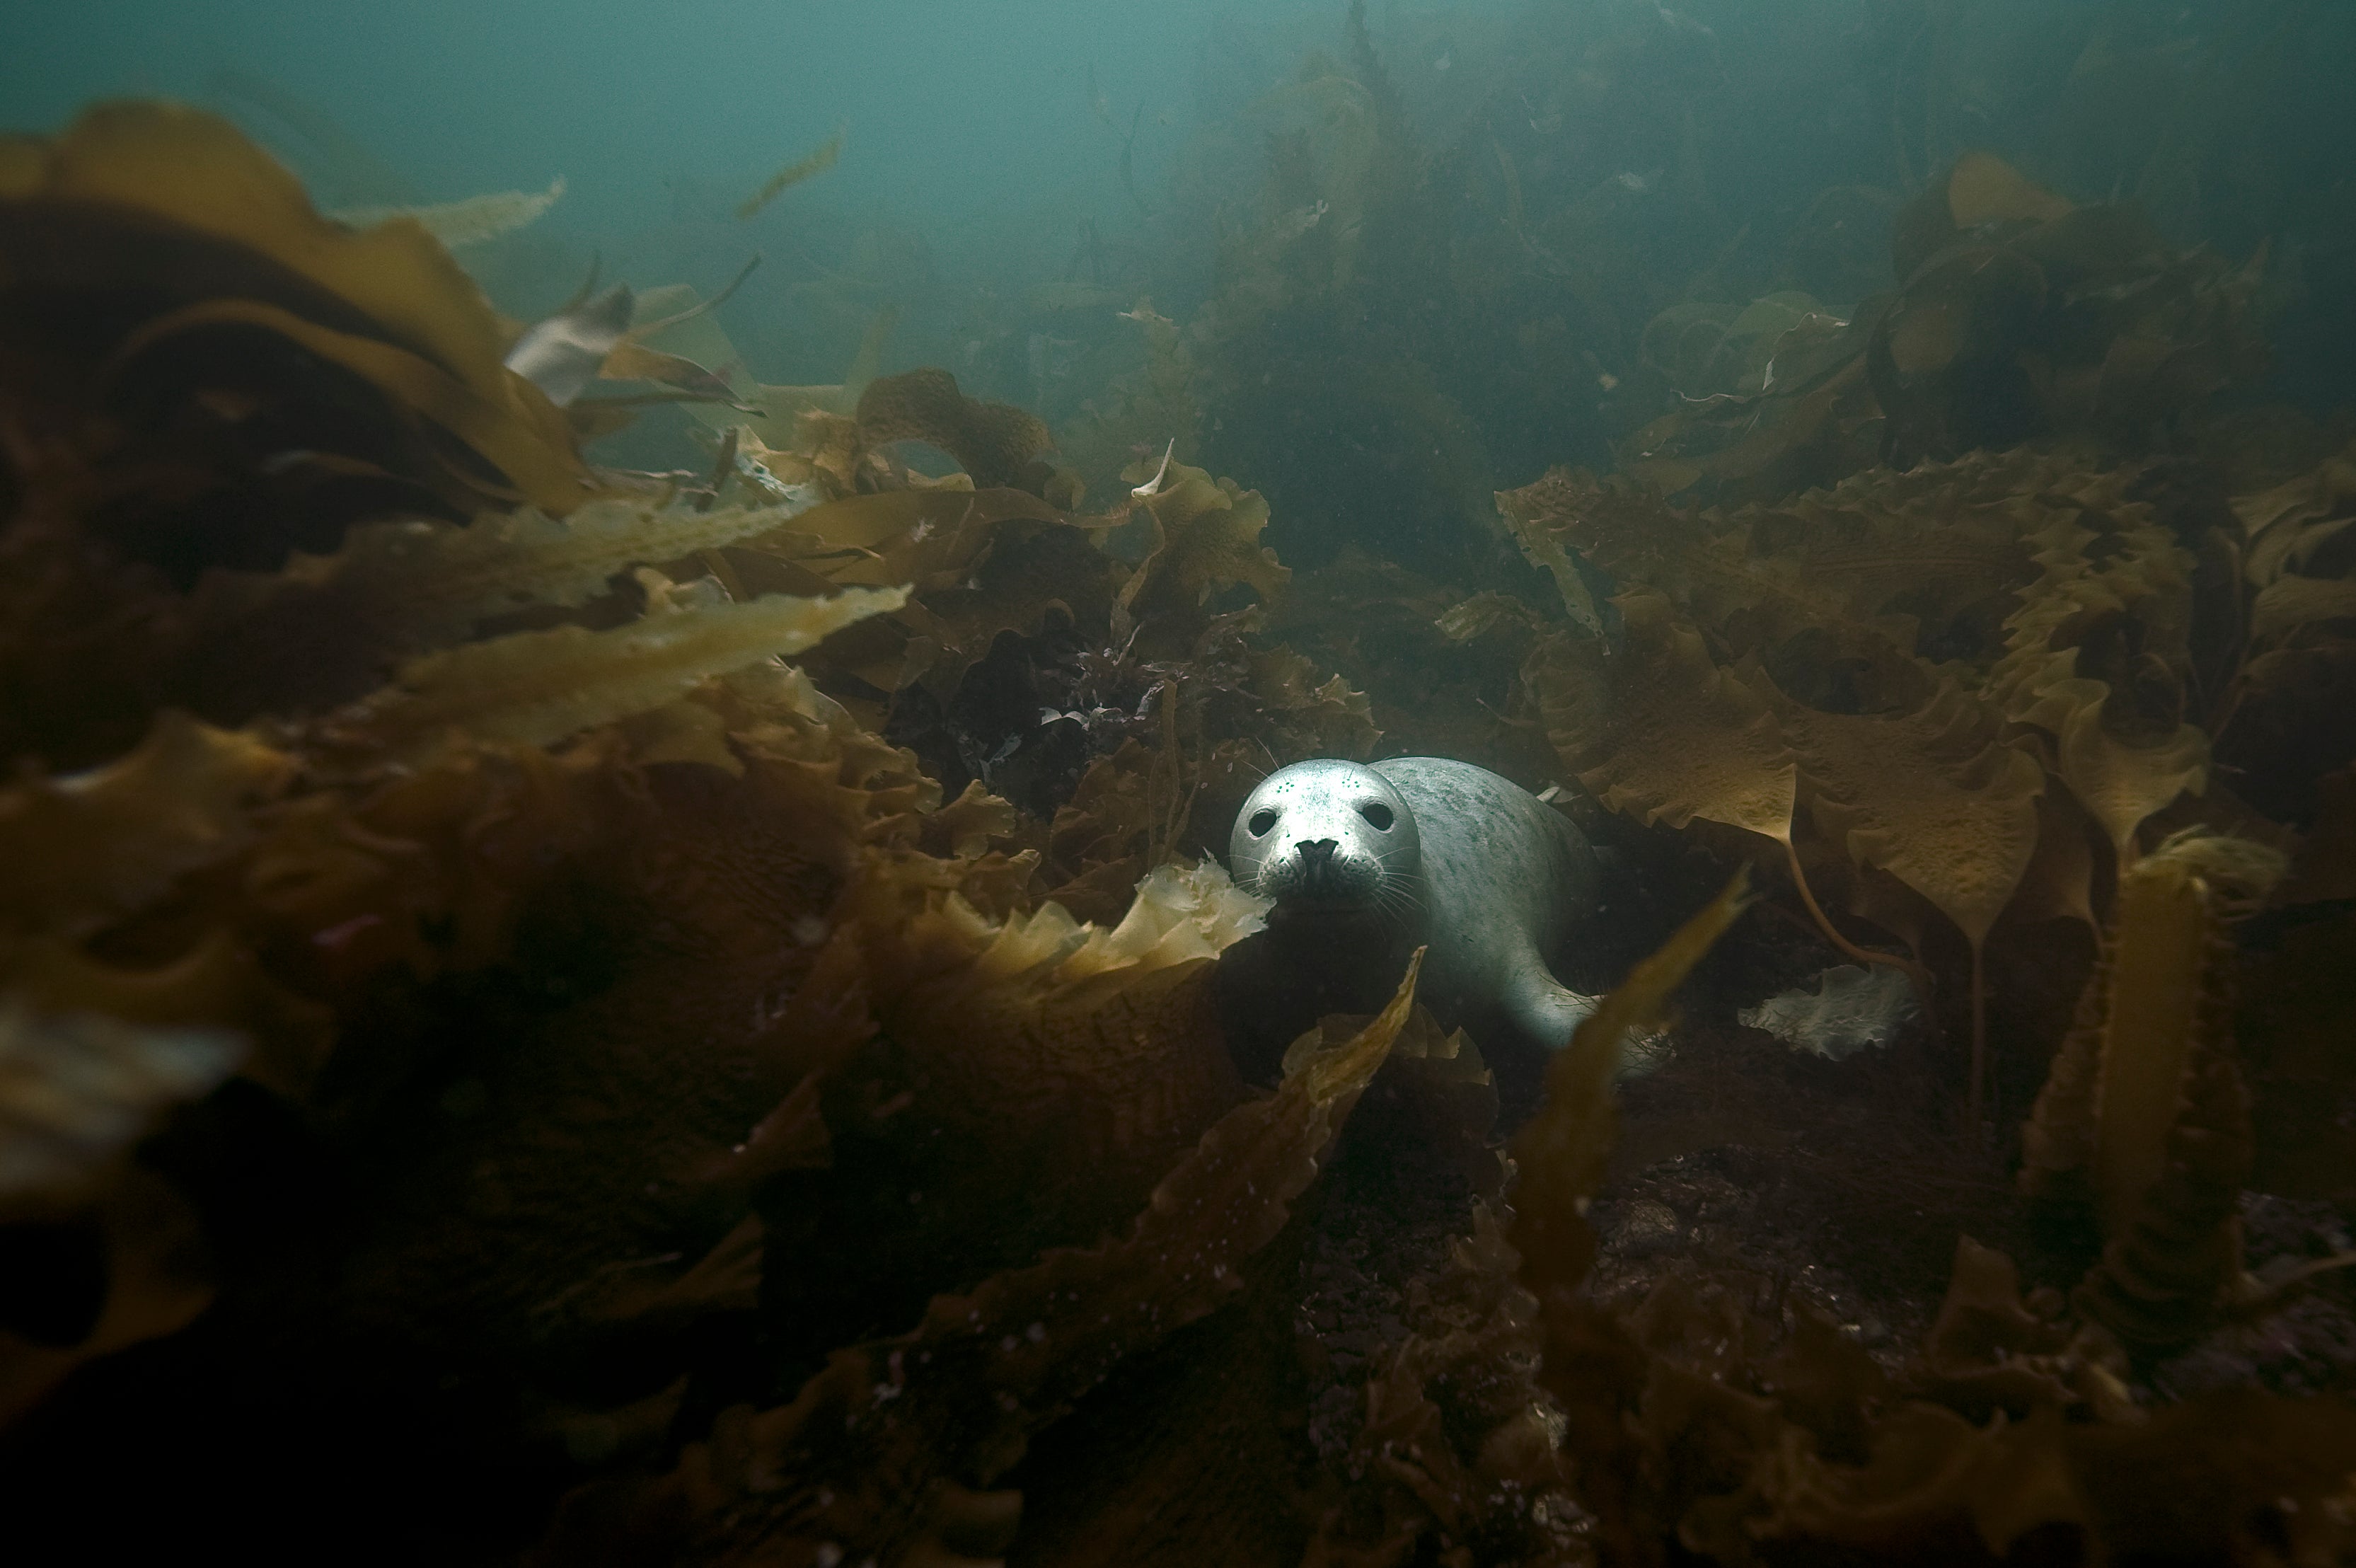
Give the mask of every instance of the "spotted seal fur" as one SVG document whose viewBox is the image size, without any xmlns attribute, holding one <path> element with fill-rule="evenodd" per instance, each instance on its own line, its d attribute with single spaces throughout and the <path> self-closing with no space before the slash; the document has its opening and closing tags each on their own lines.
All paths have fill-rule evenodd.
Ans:
<svg viewBox="0 0 2356 1568">
<path fill-rule="evenodd" d="M 1594 849 L 1572 822 L 1507 779 L 1471 764 L 1438 757 L 1403 757 L 1365 765 L 1332 758 L 1298 763 L 1269 775 L 1242 804 L 1232 830 L 1229 869 L 1237 885 L 1275 901 L 1266 931 L 1222 961 L 1222 1011 L 1261 1035 L 1305 1026 L 1323 1011 L 1374 1011 L 1389 993 L 1415 946 L 1429 947 L 1418 994 L 1445 1024 L 1466 1026 L 1484 1045 L 1505 1034 L 1547 1051 L 1562 1047 L 1595 1000 L 1560 982 L 1556 966 L 1576 960 L 1602 912 L 1605 874 Z"/>
</svg>

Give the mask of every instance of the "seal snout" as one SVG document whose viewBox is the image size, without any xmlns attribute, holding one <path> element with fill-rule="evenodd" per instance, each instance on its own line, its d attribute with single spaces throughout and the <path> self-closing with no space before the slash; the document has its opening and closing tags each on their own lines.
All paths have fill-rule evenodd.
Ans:
<svg viewBox="0 0 2356 1568">
<path fill-rule="evenodd" d="M 1358 845 L 1345 846 L 1335 838 L 1301 839 L 1268 856 L 1259 869 L 1259 890 L 1283 903 L 1334 908 L 1371 904 L 1383 882 L 1384 873 L 1379 861 Z"/>
<path fill-rule="evenodd" d="M 1326 838 L 1297 843 L 1293 850 L 1300 863 L 1299 884 L 1301 892 L 1314 897 L 1332 897 L 1344 891 L 1340 873 L 1333 861 L 1339 841 Z"/>
</svg>

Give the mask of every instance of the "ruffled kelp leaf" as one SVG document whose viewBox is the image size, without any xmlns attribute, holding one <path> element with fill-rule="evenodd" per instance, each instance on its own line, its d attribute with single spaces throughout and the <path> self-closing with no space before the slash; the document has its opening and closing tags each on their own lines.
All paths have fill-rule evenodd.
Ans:
<svg viewBox="0 0 2356 1568">
<path fill-rule="evenodd" d="M 1177 1155 L 1241 1096 L 1207 991 L 1207 965 L 1224 949 L 1258 929 L 1266 905 L 1237 891 L 1215 862 L 1190 870 L 1164 865 L 1142 879 L 1117 925 L 1081 925 L 1052 901 L 992 923 L 958 895 L 913 880 L 879 877 L 862 883 L 841 915 L 859 929 L 878 1024 L 891 1047 L 848 1068 L 836 1135 L 900 1174 L 873 1195 L 836 1195 L 834 1214 L 780 1215 L 779 1225 L 818 1229 L 798 1246 L 819 1255 L 860 1237 L 870 1275 L 933 1282 L 1003 1266 L 1040 1247 L 1087 1240 L 1120 1224 Z M 780 1292 L 818 1333 L 847 1281 L 811 1277 Z"/>
<path fill-rule="evenodd" d="M 1579 470 L 1556 469 L 1534 485 L 1501 495 L 1501 506 L 1526 553 L 1569 545 L 1614 581 L 1655 588 L 1737 650 L 1768 652 L 1803 630 L 1831 635 L 1843 652 L 1881 642 L 1911 655 L 1925 637 L 1948 649 L 1962 638 L 1987 639 L 1997 616 L 1988 612 L 2038 574 L 2022 540 L 2024 518 L 2040 516 L 2034 496 L 2062 475 L 2011 455 L 1977 456 L 1950 467 L 1856 475 L 1830 491 L 1811 491 L 1783 505 L 1696 514 Z"/>
<path fill-rule="evenodd" d="M 1977 950 L 2018 888 L 2040 837 L 2037 800 L 2045 786 L 2044 772 L 2031 757 L 2000 738 L 1998 717 L 1954 685 L 1947 685 L 1914 712 L 1870 715 L 1828 714 L 1801 708 L 1768 690 L 1787 743 L 1797 757 L 1810 818 L 1858 865 L 1885 869 L 1931 901 Z"/>
<path fill-rule="evenodd" d="M 250 735 L 215 729 L 166 712 L 137 748 L 102 768 L 59 779 L 28 781 L 0 791 L 0 853 L 11 868 L 0 894 L 0 929 L 11 936 L 80 937 L 154 899 L 182 874 L 228 857 L 251 842 L 257 831 L 253 809 L 284 789 L 296 767 L 294 757 Z"/>
<path fill-rule="evenodd" d="M 249 717 L 258 694 L 205 689 L 206 625 L 180 597 L 210 569 L 270 573 L 298 552 L 332 553 L 353 524 L 388 517 L 463 518 L 524 494 L 551 514 L 572 510 L 591 492 L 559 411 L 498 363 L 506 328 L 434 239 L 404 221 L 356 235 L 316 215 L 293 179 L 221 121 L 167 105 L 97 108 L 59 138 L 10 141 L 0 182 L 0 294 L 5 295 L 11 439 L 27 456 L 12 487 L 6 602 L 5 745 L 66 768 L 98 763 L 134 745 L 155 708 L 175 703 L 218 723 Z"/>
<path fill-rule="evenodd" d="M 1999 1413 L 2017 1420 L 2056 1408 L 2114 1422 L 2138 1416 L 2126 1382 L 2129 1369 L 2118 1346 L 2099 1329 L 2089 1331 L 2052 1311 L 2050 1294 L 2034 1311 L 2022 1296 L 2019 1271 L 2011 1258 L 1965 1235 L 1957 1238 L 1948 1287 L 1905 1380 L 1910 1393 L 1934 1399 L 1977 1423 Z"/>
<path fill-rule="evenodd" d="M 2304 574 L 2318 553 L 2332 544 L 2356 521 L 2356 447 L 2329 456 L 2313 468 L 2268 489 L 2234 498 L 2232 505 L 2244 532 L 2244 564 L 2250 584 L 2262 589 L 2287 574 Z"/>
<path fill-rule="evenodd" d="M 2206 779 L 2206 736 L 2183 716 L 2193 687 L 2191 561 L 2134 492 L 2133 472 L 2094 473 L 2070 456 L 2007 453 L 1895 474 L 1871 472 L 1779 506 L 1693 514 L 1561 472 L 1523 493 L 1515 507 L 1528 530 L 1575 543 L 1594 565 L 1667 593 L 1718 652 L 1718 681 L 1747 682 L 1773 712 L 1801 814 L 1859 868 L 1890 870 L 1964 933 L 1975 954 L 2038 866 L 2032 910 L 2091 917 L 2094 869 L 2069 819 L 2082 803 L 2126 856 L 2139 824 Z M 1597 721 L 1581 708 L 1547 719 L 1567 760 L 1584 772 L 1605 761 Z M 1581 662 L 1558 650 L 1535 685 L 1558 706 L 1569 691 L 1558 673 Z M 1645 629 L 1639 624 L 1621 653 L 1584 660 L 1633 671 Z M 1863 804 L 1882 825 L 1855 837 L 1848 814 Z M 1641 752 L 1661 763 L 1694 753 L 1647 740 Z M 1919 642 L 1954 660 L 1941 670 L 1908 654 Z M 1771 753 L 1762 731 L 1758 736 L 1754 774 L 1765 777 Z M 1911 927 L 1887 909 L 1869 916 L 1905 935 Z M 1688 781 L 1662 778 L 1655 794 Z"/>
<path fill-rule="evenodd" d="M 1391 1004 L 1355 1036 L 1299 1064 L 1272 1095 L 1229 1111 L 1162 1180 L 1123 1239 L 1092 1250 L 1051 1251 L 1036 1263 L 992 1277 L 970 1292 L 936 1297 L 913 1332 L 839 1350 L 791 1403 L 759 1412 L 741 1407 L 723 1412 L 710 1441 L 690 1444 L 676 1470 L 655 1480 L 625 1479 L 584 1488 L 568 1499 L 542 1552 L 569 1559 L 720 1561 L 783 1554 L 900 1561 L 941 1552 L 1001 1552 L 1017 1530 L 1019 1498 L 978 1497 L 1021 1457 L 1031 1435 L 1059 1417 L 1118 1368 L 1231 1299 L 1245 1283 L 1240 1265 L 1280 1231 L 1293 1204 L 1317 1177 L 1320 1160 L 1409 1015 L 1417 967 L 1413 963 Z"/>
<path fill-rule="evenodd" d="M 749 582 L 784 587 L 786 579 L 771 577 L 768 561 L 788 562 L 835 585 L 908 585 L 912 602 L 838 644 L 837 666 L 885 693 L 897 693 L 920 680 L 937 701 L 947 705 L 973 664 L 987 655 L 1001 634 L 1036 637 L 1052 618 L 1067 619 L 1098 636 L 1109 618 L 1115 566 L 1095 548 L 1092 532 L 1026 490 L 943 488 L 847 495 L 799 514 L 775 537 L 732 555 Z"/>
<path fill-rule="evenodd" d="M 2006 653 L 1990 676 L 1989 695 L 2016 722 L 2044 733 L 2050 750 L 2048 763 L 2106 832 L 2122 864 L 2132 859 L 2135 832 L 2144 820 L 2186 792 L 2199 793 L 2209 774 L 2209 736 L 2180 715 L 2190 607 L 2189 554 L 2137 504 L 2125 501 L 2115 476 L 2081 490 L 2077 515 L 2059 518 L 2033 537 L 2043 575 L 2022 591 L 2020 606 L 2006 619 Z"/>
<path fill-rule="evenodd" d="M 1856 1461 L 1826 1455 L 1810 1436 L 1772 1423 L 1748 1455 L 1722 1455 L 1745 1474 L 1739 1490 L 1697 1502 L 1679 1530 L 1687 1543 L 1730 1561 L 1754 1551 L 1858 1552 L 1894 1557 L 1952 1550 L 2001 1556 L 2050 1531 L 2083 1540 L 2086 1551 L 2122 1555 L 2188 1551 L 2223 1558 L 2286 1528 L 2328 1557 L 2348 1536 L 2345 1519 L 2307 1520 L 2314 1499 L 2342 1481 L 2331 1468 L 2356 1441 L 2356 1425 L 2328 1402 L 2290 1401 L 2242 1390 L 2202 1396 L 2156 1412 L 2138 1409 L 2128 1397 L 2124 1359 L 2099 1332 L 2077 1331 L 2024 1305 L 2010 1259 L 1959 1238 L 1953 1284 L 1903 1389 L 1915 1397 L 1865 1409 L 1864 1451 Z M 2199 1494 L 2156 1507 L 2152 1466 L 2158 1464 Z M 1862 1353 L 1828 1335 L 1805 1358 L 1784 1352 L 1785 1364 Z M 1713 1435 L 1697 1426 L 1659 1432 L 1655 1442 L 1689 1444 Z M 2237 1458 L 2220 1466 L 2212 1455 L 2230 1447 Z"/>
<path fill-rule="evenodd" d="M 1536 1379 L 1537 1341 L 1535 1304 L 1515 1276 L 1521 1259 L 1505 1239 L 1505 1223 L 1488 1202 L 1475 1200 L 1470 1234 L 1451 1242 L 1445 1272 L 1430 1285 L 1430 1323 L 1402 1344 L 1365 1385 L 1365 1420 L 1351 1448 L 1346 1472 L 1354 1483 L 1348 1503 L 1326 1509 L 1307 1562 L 1318 1563 L 1405 1560 L 1422 1544 L 1477 1545 L 1486 1561 L 1580 1563 L 1575 1531 L 1585 1521 L 1572 1461 L 1558 1450 L 1550 1422 L 1560 1418 Z"/>
<path fill-rule="evenodd" d="M 1463 643 L 1489 637 L 1520 639 L 1525 647 L 1543 630 L 1546 622 L 1525 602 L 1514 596 L 1486 589 L 1454 604 L 1434 622 L 1436 628 L 1451 641 Z"/>
<path fill-rule="evenodd" d="M 381 342 L 365 333 L 338 332 L 269 303 L 239 299 L 207 300 L 159 316 L 129 336 L 117 352 L 125 364 L 171 352 L 175 338 L 228 328 L 252 328 L 284 339 L 326 362 L 341 368 L 384 392 L 399 411 L 459 435 L 529 497 L 560 510 L 582 499 L 577 460 L 565 442 L 552 442 L 550 431 L 513 419 L 498 400 L 522 401 L 510 379 L 487 391 L 398 346 Z M 511 499 L 486 486 L 489 499 Z"/>
<path fill-rule="evenodd" d="M 2083 1310 L 2138 1347 L 2182 1341 L 2204 1327 L 2242 1279 L 2238 1199 L 2251 1163 L 2250 1108 L 2233 1056 L 2231 918 L 2256 908 L 2284 870 L 2279 854 L 2247 841 L 2189 834 L 2178 837 L 2126 871 L 2104 950 L 2081 1002 L 2077 1026 L 2062 1047 L 2024 1134 L 2023 1186 L 2041 1193 L 2076 1171 L 2084 1170 L 2109 1242 L 2103 1260 L 2078 1294 Z"/>
<path fill-rule="evenodd" d="M 1004 404 L 984 403 L 964 397 L 950 371 L 926 367 L 870 382 L 858 397 L 855 417 L 869 444 L 879 446 L 900 440 L 923 441 L 950 454 L 979 489 L 1018 485 L 1039 455 L 1052 446 L 1052 435 L 1043 422 L 1027 411 Z"/>
<path fill-rule="evenodd" d="M 2356 570 L 2356 456 L 2346 449 L 2327 456 L 2314 467 L 2266 490 L 2233 499 L 2243 530 L 2242 558 L 2245 580 L 2257 593 L 2248 610 L 2248 640 L 2213 725 L 2222 766 L 2235 770 L 2253 800 L 2277 817 L 2304 820 L 2319 810 L 2320 780 L 2356 756 L 2356 711 L 2343 695 L 2356 685 L 2356 601 L 2348 585 Z"/>
<path fill-rule="evenodd" d="M 1644 359 L 1682 393 L 1690 397 L 1719 391 L 1759 392 L 1772 379 L 1788 337 L 1800 333 L 1800 340 L 1836 334 L 1846 325 L 1812 296 L 1797 290 L 1762 295 L 1746 306 L 1696 301 L 1670 306 L 1645 324 L 1639 346 Z"/>
<path fill-rule="evenodd" d="M 483 515 L 465 527 L 422 520 L 360 525 L 332 556 L 294 555 L 278 575 L 214 573 L 200 581 L 173 634 L 171 689 L 204 699 L 212 715 L 239 721 L 260 710 L 290 716 L 353 699 L 381 684 L 402 659 L 473 638 L 483 627 L 528 613 L 578 608 L 609 593 L 632 566 L 701 559 L 705 553 L 787 527 L 803 505 L 696 508 L 653 497 L 599 499 L 558 520 L 531 508 Z"/>
<path fill-rule="evenodd" d="M 1112 377 L 1101 395 L 1083 405 L 1081 413 L 1065 426 L 1055 445 L 1076 466 L 1092 491 L 1110 485 L 1139 451 L 1167 444 L 1176 462 L 1193 464 L 1200 461 L 1199 435 L 1205 422 L 1207 370 L 1198 357 L 1194 336 L 1155 310 L 1150 297 L 1141 297 L 1118 315 L 1138 327 L 1146 354 L 1145 363 L 1134 371 Z"/>
<path fill-rule="evenodd" d="M 315 841 L 286 843 L 271 880 L 275 918 L 300 930 L 408 932 L 337 998 L 354 1016 L 312 1101 L 347 1124 L 403 1126 L 373 1223 L 347 1252 L 350 1321 L 402 1340 L 561 1359 L 619 1339 L 658 1341 L 697 1315 L 744 1310 L 776 1240 L 766 1221 L 751 1230 L 756 1193 L 830 1158 L 821 1097 L 876 1031 L 862 914 L 959 894 L 970 867 L 911 852 L 938 789 L 784 671 L 702 685 L 688 702 L 718 712 L 736 767 L 640 760 L 615 729 L 593 733 L 554 755 L 530 748 L 460 748 L 385 783 L 359 802 L 377 866 L 353 865 Z M 412 1022 L 379 1032 L 359 1004 L 389 989 L 383 965 L 407 957 L 444 983 L 416 995 L 437 1037 L 433 1058 L 417 1058 Z M 466 995 L 503 990 L 518 952 L 546 952 L 550 981 L 485 1019 Z M 458 1074 L 446 1112 L 414 1122 L 402 1099 L 418 1070 Z"/>
<path fill-rule="evenodd" d="M 1169 801 L 1156 799 L 1155 760 L 1149 747 L 1131 737 L 1110 755 L 1097 758 L 1083 775 L 1071 800 L 1058 808 L 1051 826 L 1047 861 L 1053 898 L 1091 918 L 1117 907 L 1145 871 L 1145 856 L 1169 814 Z"/>
<path fill-rule="evenodd" d="M 86 947 L 48 936 L 23 941 L 7 953 L 0 982 L 47 1013 L 93 1013 L 146 1027 L 234 1030 L 251 1038 L 240 1076 L 294 1101 L 305 1096 L 333 1048 L 337 1027 L 334 1012 L 273 976 L 249 943 L 231 929 L 213 926 L 189 940 L 183 937 L 154 959 L 125 960 L 95 954 Z"/>
<path fill-rule="evenodd" d="M 1268 752 L 1282 765 L 1320 756 L 1365 760 L 1372 757 L 1383 732 L 1374 725 L 1367 694 L 1352 689 L 1341 676 L 1320 670 L 1310 659 L 1285 646 L 1253 654 L 1248 686 L 1265 723 L 1255 727 Z"/>
<path fill-rule="evenodd" d="M 27 1410 L 83 1362 L 180 1330 L 211 1301 L 212 1290 L 204 1237 L 193 1208 L 174 1187 L 129 1162 L 130 1148 L 175 1106 L 202 1098 L 236 1067 L 246 1043 L 227 1031 L 145 1027 L 97 1014 L 44 1012 L 13 994 L 0 999 L 0 1426 Z"/>
<path fill-rule="evenodd" d="M 1808 824 L 1860 873 L 1888 872 L 1962 934 L 1971 956 L 1974 1104 L 1986 1070 L 1983 950 L 2036 865 L 2036 910 L 2091 916 L 2093 871 L 2067 806 L 2042 803 L 2059 783 L 2101 824 L 2123 862 L 2142 822 L 2206 779 L 2207 736 L 2182 716 L 2191 682 L 2190 557 L 2129 492 L 2130 475 L 2090 473 L 2065 458 L 2008 454 L 1894 474 L 1869 473 L 1777 507 L 1687 514 L 1635 492 L 1562 471 L 1509 499 L 1506 511 L 1525 535 L 1569 542 L 1595 566 L 1640 584 L 1618 602 L 1625 627 L 1618 650 L 1550 648 L 1526 671 L 1557 750 L 1605 806 L 1679 826 L 1695 816 L 1747 829 L 1783 844 L 1810 913 L 1798 824 Z M 1920 916 L 1857 905 L 1922 953 Z M 1892 961 L 1863 952 L 1817 915 L 1828 939 L 1854 957 Z M 1949 656 L 1942 668 L 1914 654 L 1918 643 Z M 1869 877 L 1853 880 L 1852 902 L 1871 894 Z"/>
<path fill-rule="evenodd" d="M 1657 593 L 1639 590 L 1614 600 L 1625 638 L 1620 650 L 1607 657 L 1596 644 L 1555 642 L 1535 651 L 1527 671 L 1549 736 L 1587 789 L 1608 808 L 1680 829 L 1697 817 L 1754 832 L 1781 844 L 1789 843 L 1799 774 L 1770 704 L 1740 679 L 1713 663 L 1699 634 Z"/>
<path fill-rule="evenodd" d="M 1136 504 L 1153 520 L 1152 549 L 1120 591 L 1117 605 L 1131 625 L 1152 628 L 1155 636 L 1167 641 L 1175 628 L 1186 628 L 1185 642 L 1207 615 L 1205 603 L 1217 589 L 1248 585 L 1264 606 L 1277 601 L 1291 575 L 1258 540 L 1268 522 L 1268 507 L 1260 494 L 1172 461 L 1151 494 L 1138 496 Z M 1124 473 L 1144 482 L 1151 475 L 1135 467 Z"/>
<path fill-rule="evenodd" d="M 423 656 L 405 666 L 392 686 L 342 711 L 328 723 L 346 744 L 407 756 L 428 755 L 455 733 L 480 741 L 546 744 L 581 730 L 660 706 L 704 680 L 766 659 L 800 652 L 842 627 L 906 602 L 903 589 L 851 589 L 820 600 L 772 595 L 748 603 L 653 610 L 635 623 L 600 632 L 572 626 L 509 636 Z"/>
<path fill-rule="evenodd" d="M 1593 635 L 1603 629 L 1590 589 L 1554 530 L 1540 521 L 1553 498 L 1540 496 L 1542 487 L 1560 485 L 1587 489 L 1592 482 L 1585 471 L 1556 468 L 1536 485 L 1497 495 L 1498 508 L 1527 559 L 1553 579 L 1564 607 L 1576 626 Z"/>
</svg>

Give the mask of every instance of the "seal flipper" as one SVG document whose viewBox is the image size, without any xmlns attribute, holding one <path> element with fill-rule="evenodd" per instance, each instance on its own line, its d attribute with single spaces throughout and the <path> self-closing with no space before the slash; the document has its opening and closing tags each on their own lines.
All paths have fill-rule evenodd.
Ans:
<svg viewBox="0 0 2356 1568">
<path fill-rule="evenodd" d="M 1597 999 L 1570 991 L 1556 980 L 1534 950 L 1526 949 L 1513 957 L 1505 974 L 1499 1000 L 1515 1024 L 1530 1040 L 1552 1051 L 1567 1047 L 1574 1030 L 1596 1009 Z"/>
<path fill-rule="evenodd" d="M 1566 1047 L 1578 1026 L 1597 1010 L 1598 998 L 1579 993 L 1560 984 L 1533 951 L 1526 951 L 1512 963 L 1500 999 L 1514 1023 L 1527 1037 L 1552 1051 Z M 1632 1034 L 1622 1041 L 1614 1078 L 1623 1079 L 1649 1073 L 1665 1058 L 1669 1041 L 1664 1033 Z"/>
</svg>

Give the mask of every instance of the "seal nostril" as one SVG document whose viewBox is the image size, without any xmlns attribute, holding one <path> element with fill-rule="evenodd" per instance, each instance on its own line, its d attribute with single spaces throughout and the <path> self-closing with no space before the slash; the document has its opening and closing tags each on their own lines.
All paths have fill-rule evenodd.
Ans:
<svg viewBox="0 0 2356 1568">
<path fill-rule="evenodd" d="M 1379 802 L 1367 802 L 1358 806 L 1358 811 L 1363 819 L 1380 832 L 1388 832 L 1394 824 L 1394 813 L 1387 806 Z"/>
<path fill-rule="evenodd" d="M 1265 836 L 1274 826 L 1278 819 L 1278 814 L 1273 809 L 1263 809 L 1250 818 L 1248 825 L 1249 832 L 1255 838 Z"/>
<path fill-rule="evenodd" d="M 1329 864 L 1339 844 L 1336 840 L 1326 839 L 1314 841 L 1301 841 L 1296 847 L 1304 865 L 1313 866 Z"/>
</svg>

